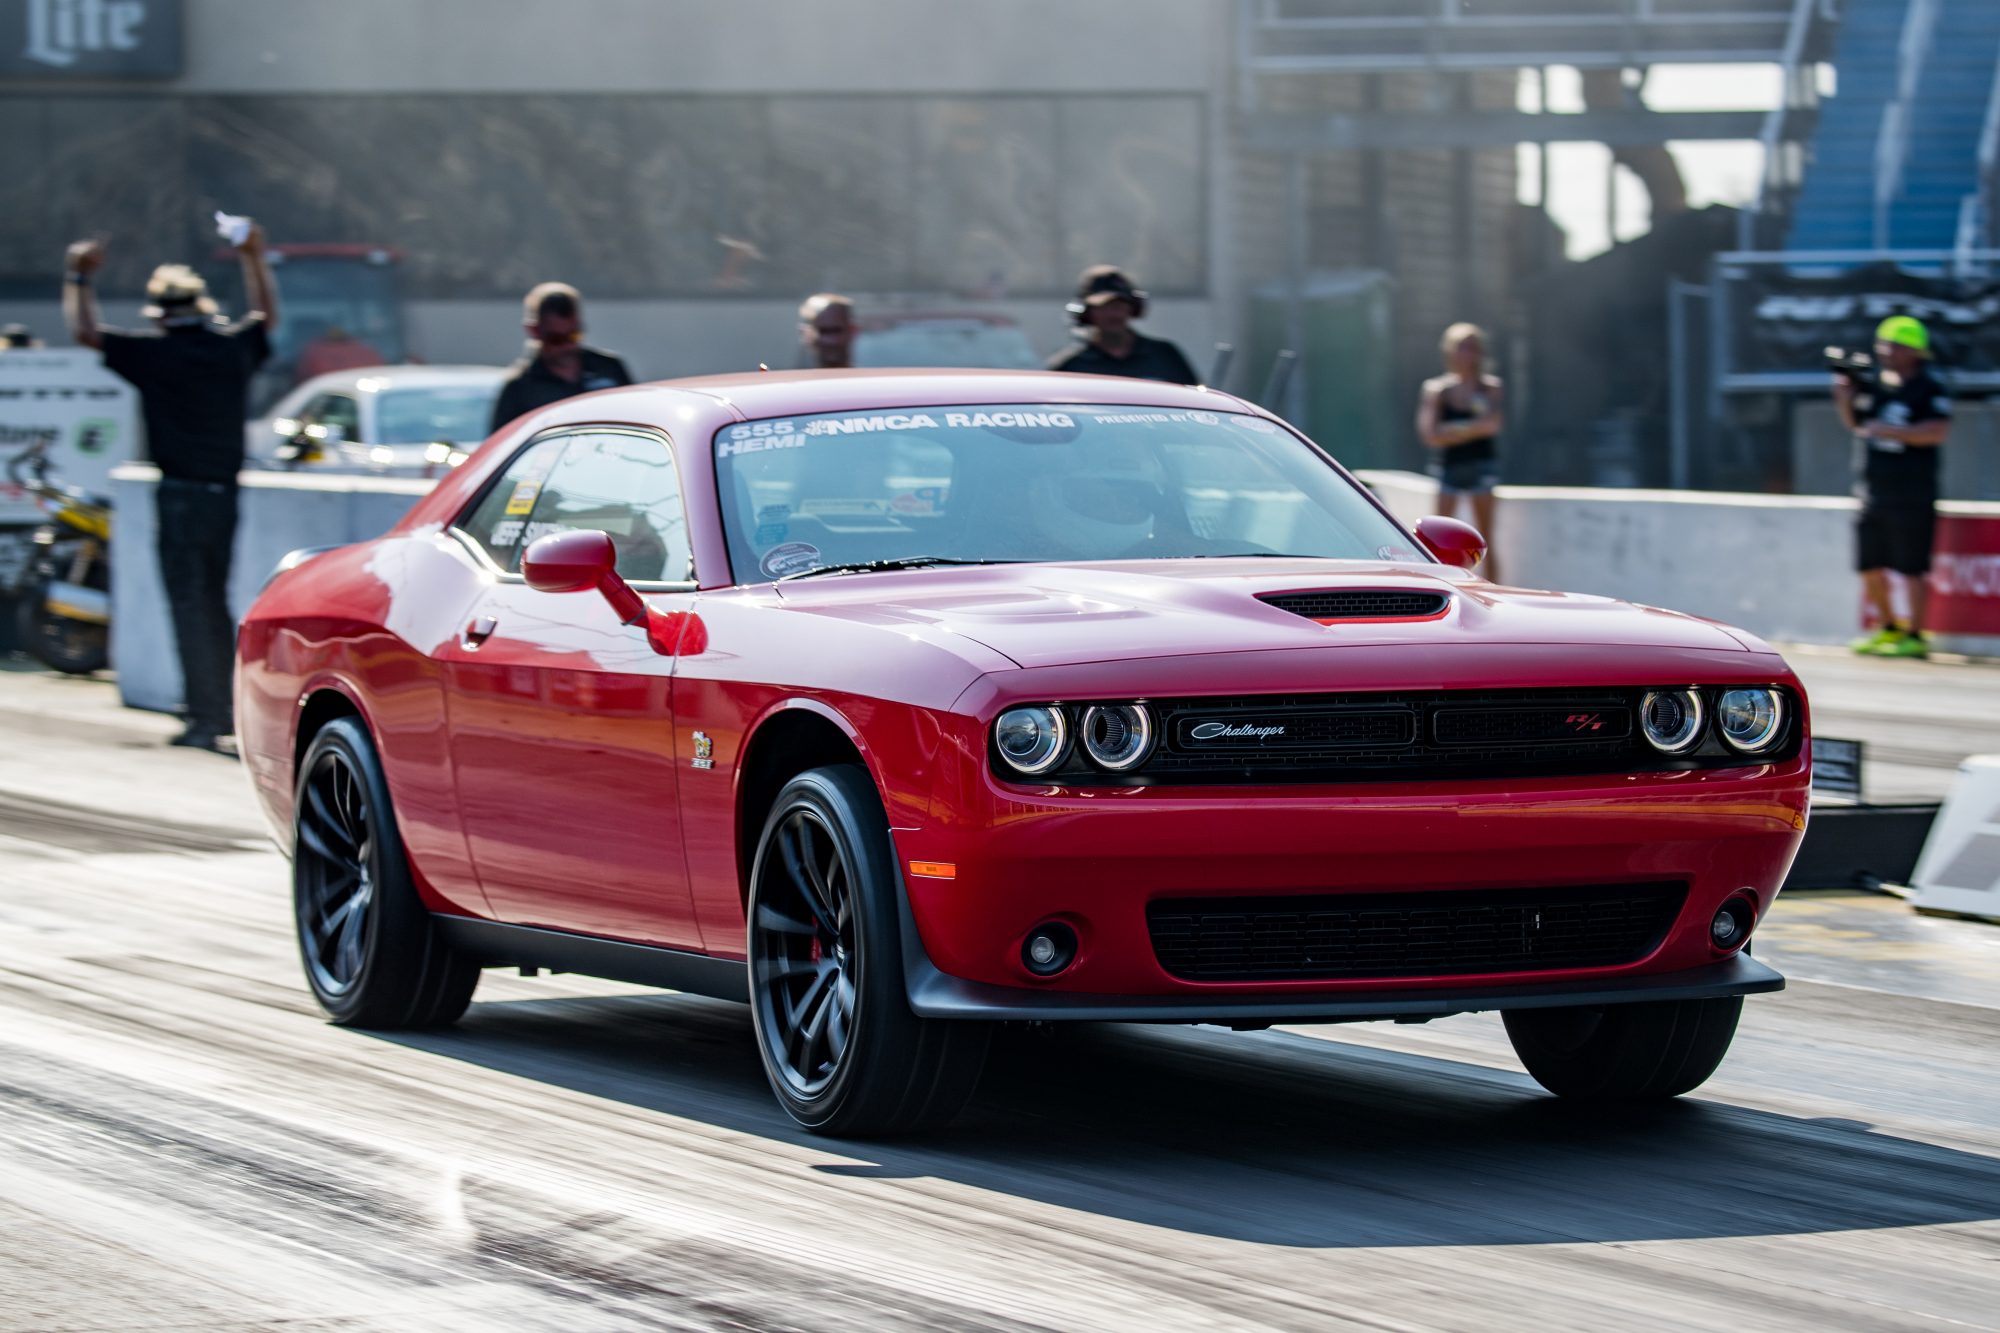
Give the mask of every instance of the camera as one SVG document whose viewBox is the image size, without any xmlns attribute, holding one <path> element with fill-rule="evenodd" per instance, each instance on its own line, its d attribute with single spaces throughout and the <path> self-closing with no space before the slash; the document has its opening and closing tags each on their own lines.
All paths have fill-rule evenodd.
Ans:
<svg viewBox="0 0 2000 1333">
<path fill-rule="evenodd" d="M 1879 367 L 1872 353 L 1835 346 L 1826 346 L 1822 353 L 1827 370 L 1850 381 L 1857 389 L 1868 390 L 1875 386 Z"/>
</svg>

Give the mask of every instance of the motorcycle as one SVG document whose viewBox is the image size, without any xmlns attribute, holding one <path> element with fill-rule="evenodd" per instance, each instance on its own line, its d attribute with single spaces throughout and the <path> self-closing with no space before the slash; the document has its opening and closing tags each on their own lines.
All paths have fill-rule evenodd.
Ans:
<svg viewBox="0 0 2000 1333">
<path fill-rule="evenodd" d="M 50 480 L 46 439 L 8 461 L 9 479 L 36 497 L 47 518 L 33 533 L 31 552 L 16 593 L 17 641 L 19 646 L 50 667 L 70 674 L 87 674 L 107 666 L 109 641 L 111 503 L 108 498 Z"/>
</svg>

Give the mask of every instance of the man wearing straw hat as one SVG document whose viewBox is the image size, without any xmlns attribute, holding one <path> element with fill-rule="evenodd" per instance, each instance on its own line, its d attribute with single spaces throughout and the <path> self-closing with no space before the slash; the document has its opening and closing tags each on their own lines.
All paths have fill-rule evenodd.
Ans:
<svg viewBox="0 0 2000 1333">
<path fill-rule="evenodd" d="M 75 342 L 102 351 L 106 367 L 132 383 L 140 395 L 150 457 L 162 473 L 156 501 L 158 558 L 183 675 L 187 729 L 170 743 L 225 752 L 220 740 L 233 734 L 232 676 L 235 634 L 226 596 L 237 517 L 237 475 L 243 465 L 247 394 L 252 377 L 271 354 L 269 335 L 278 318 L 276 288 L 266 259 L 263 231 L 245 219 L 230 219 L 240 229 L 232 238 L 242 262 L 248 312 L 235 324 L 222 321 L 201 277 L 185 264 L 157 266 L 147 284 L 145 313 L 155 327 L 130 333 L 101 325 L 91 283 L 103 260 L 103 245 L 96 240 L 76 241 L 67 251 L 64 307 Z"/>
</svg>

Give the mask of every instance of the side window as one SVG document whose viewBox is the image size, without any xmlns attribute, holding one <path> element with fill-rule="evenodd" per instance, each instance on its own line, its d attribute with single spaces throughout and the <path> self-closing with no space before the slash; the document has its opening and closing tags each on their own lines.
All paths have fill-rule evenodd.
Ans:
<svg viewBox="0 0 2000 1333">
<path fill-rule="evenodd" d="M 520 550 L 525 543 L 528 524 L 552 467 L 576 437 L 564 436 L 537 441 L 512 461 L 472 510 L 456 526 L 480 545 L 499 568 L 508 573 L 518 572 Z"/>
<path fill-rule="evenodd" d="M 643 436 L 608 432 L 575 436 L 540 489 L 525 536 L 530 541 L 544 533 L 573 529 L 599 529 L 609 534 L 618 550 L 618 572 L 629 581 L 681 582 L 693 579 L 692 561 L 680 491 L 671 453 L 664 441 Z"/>
<path fill-rule="evenodd" d="M 319 397 L 308 408 L 307 417 L 308 423 L 337 428 L 341 433 L 341 438 L 350 442 L 361 442 L 358 406 L 355 399 L 345 395 L 327 394 Z"/>
</svg>

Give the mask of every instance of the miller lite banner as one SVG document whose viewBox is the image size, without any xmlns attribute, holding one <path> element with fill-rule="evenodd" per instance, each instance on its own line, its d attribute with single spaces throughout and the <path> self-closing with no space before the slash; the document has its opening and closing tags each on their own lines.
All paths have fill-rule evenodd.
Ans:
<svg viewBox="0 0 2000 1333">
<path fill-rule="evenodd" d="M 0 0 L 0 79 L 61 79 L 65 80 L 172 79 L 182 73 L 181 0 Z"/>
</svg>

